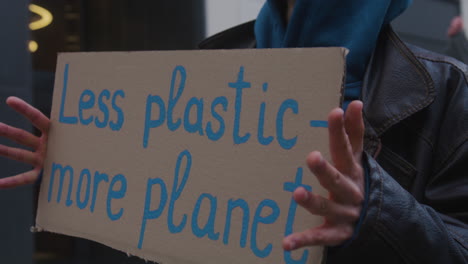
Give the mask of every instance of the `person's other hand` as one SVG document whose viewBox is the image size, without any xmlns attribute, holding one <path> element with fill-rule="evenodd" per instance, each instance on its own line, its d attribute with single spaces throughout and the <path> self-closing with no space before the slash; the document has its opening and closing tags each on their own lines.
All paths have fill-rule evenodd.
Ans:
<svg viewBox="0 0 468 264">
<path fill-rule="evenodd" d="M 42 135 L 38 137 L 24 130 L 13 127 L 0 122 L 0 136 L 7 138 L 18 143 L 27 148 L 32 149 L 32 151 L 24 149 L 10 147 L 0 144 L 0 156 L 3 156 L 13 160 L 19 161 L 33 166 L 32 170 L 5 178 L 0 179 L 0 189 L 20 186 L 33 183 L 37 180 L 42 169 L 45 158 L 46 151 L 49 125 L 50 121 L 45 115 L 38 110 L 19 98 L 15 97 L 9 97 L 6 101 L 7 104 L 16 111 L 24 116 L 37 128 L 41 131 Z"/>
<path fill-rule="evenodd" d="M 452 37 L 458 34 L 463 28 L 463 21 L 461 17 L 459 16 L 457 16 L 453 18 L 447 31 L 447 33 L 448 37 Z"/>
<path fill-rule="evenodd" d="M 331 111 L 328 118 L 329 126 L 329 145 L 333 165 L 324 160 L 320 152 L 314 151 L 307 156 L 307 163 L 310 169 L 318 179 L 320 184 L 329 191 L 329 197 L 326 198 L 308 191 L 304 188 L 300 187 L 294 191 L 293 196 L 296 202 L 312 214 L 324 216 L 324 223 L 317 227 L 313 227 L 307 230 L 289 235 L 283 239 L 283 249 L 292 250 L 307 246 L 334 246 L 339 245 L 351 238 L 354 232 L 356 221 L 359 219 L 365 194 L 364 185 L 364 173 L 361 163 L 363 148 L 364 126 L 362 114 L 362 101 L 353 101 L 349 106 L 345 116 L 342 109 L 338 108 Z"/>
</svg>

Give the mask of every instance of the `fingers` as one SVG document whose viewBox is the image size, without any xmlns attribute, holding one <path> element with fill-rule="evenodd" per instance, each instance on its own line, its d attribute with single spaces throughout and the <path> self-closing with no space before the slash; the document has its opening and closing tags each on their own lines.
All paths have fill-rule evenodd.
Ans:
<svg viewBox="0 0 468 264">
<path fill-rule="evenodd" d="M 324 159 L 319 152 L 315 151 L 315 152 L 310 153 L 307 159 L 307 163 L 310 169 L 315 175 L 319 181 L 319 183 L 331 193 L 335 197 L 337 202 L 345 204 L 349 204 L 360 205 L 363 199 L 363 195 L 361 189 L 355 184 L 351 178 L 345 176 L 339 171 Z M 362 174 L 362 171 L 358 172 Z"/>
<path fill-rule="evenodd" d="M 41 112 L 37 109 L 33 107 L 21 99 L 16 97 L 8 97 L 6 101 L 7 104 L 16 111 L 24 116 L 37 128 L 44 133 L 48 132 L 50 120 Z"/>
<path fill-rule="evenodd" d="M 338 170 L 346 174 L 353 168 L 354 164 L 354 158 L 349 140 L 344 126 L 343 109 L 337 108 L 330 112 L 328 119 L 329 125 L 329 142 L 331 157 L 334 164 Z"/>
<path fill-rule="evenodd" d="M 459 16 L 457 16 L 453 18 L 447 31 L 447 33 L 448 37 L 452 37 L 458 34 L 463 28 L 463 21 L 461 17 Z"/>
<path fill-rule="evenodd" d="M 35 149 L 37 149 L 40 143 L 40 142 L 39 138 L 30 133 L 25 131 L 21 129 L 15 128 L 0 122 L 0 136 L 7 138 L 25 146 Z"/>
<path fill-rule="evenodd" d="M 332 111 L 329 116 L 329 143 L 331 156 L 333 163 L 338 171 L 356 181 L 360 174 L 360 165 L 363 149 L 364 125 L 362 114 L 362 102 L 358 101 L 353 101 L 348 107 L 345 118 L 342 116 L 344 115 L 343 110 L 337 108 Z"/>
<path fill-rule="evenodd" d="M 361 101 L 352 101 L 348 107 L 345 117 L 345 129 L 348 136 L 349 142 L 351 145 L 352 150 L 355 160 L 359 162 L 361 158 L 363 150 L 364 126 L 363 116 L 362 115 L 362 111 L 363 105 Z"/>
<path fill-rule="evenodd" d="M 331 246 L 337 246 L 351 237 L 353 233 L 353 229 L 351 227 L 343 225 L 338 227 L 332 227 L 325 225 L 319 227 L 292 234 L 283 239 L 283 248 L 286 250 L 292 250 L 307 246 L 314 246 L 318 245 Z"/>
<path fill-rule="evenodd" d="M 35 166 L 41 166 L 43 162 L 39 160 L 37 155 L 33 152 L 26 150 L 0 145 L 0 156 L 3 156 L 10 159 L 29 164 Z"/>
<path fill-rule="evenodd" d="M 9 177 L 0 179 L 0 189 L 6 188 L 10 188 L 33 183 L 37 180 L 42 168 L 46 145 L 44 143 L 47 139 L 47 135 L 49 127 L 50 121 L 44 114 L 24 101 L 16 97 L 9 97 L 6 102 L 13 109 L 24 116 L 36 127 L 43 132 L 43 137 L 39 138 L 28 132 L 2 123 L 0 123 L 0 136 L 7 138 L 25 146 L 33 149 L 37 151 L 36 153 L 31 151 L 0 145 L 0 155 L 10 159 L 29 164 L 36 167 L 32 170 Z"/>
<path fill-rule="evenodd" d="M 293 196 L 296 202 L 301 206 L 312 214 L 322 216 L 326 218 L 329 222 L 336 223 L 343 223 L 354 222 L 359 218 L 360 214 L 359 208 L 346 206 L 337 203 L 331 200 L 325 198 L 319 195 L 314 194 L 301 187 L 294 191 Z"/>
<path fill-rule="evenodd" d="M 308 166 L 317 178 L 321 186 L 329 191 L 329 198 L 314 194 L 301 187 L 294 191 L 293 196 L 297 203 L 313 215 L 319 215 L 324 217 L 324 225 L 288 236 L 283 241 L 284 250 L 293 250 L 301 247 L 318 245 L 333 246 L 341 244 L 352 236 L 355 223 L 360 217 L 364 195 L 364 172 L 361 165 L 361 160 L 363 149 L 364 125 L 362 113 L 363 103 L 359 101 L 354 101 L 349 105 L 345 116 L 342 109 L 337 108 L 331 111 L 328 118 L 329 130 L 329 145 L 333 165 L 324 159 L 320 153 L 316 151 L 309 154 L 307 161 Z"/>
<path fill-rule="evenodd" d="M 3 189 L 16 187 L 33 183 L 38 179 L 40 171 L 39 169 L 35 169 L 30 171 L 13 176 L 5 178 L 0 179 L 0 189 Z"/>
</svg>

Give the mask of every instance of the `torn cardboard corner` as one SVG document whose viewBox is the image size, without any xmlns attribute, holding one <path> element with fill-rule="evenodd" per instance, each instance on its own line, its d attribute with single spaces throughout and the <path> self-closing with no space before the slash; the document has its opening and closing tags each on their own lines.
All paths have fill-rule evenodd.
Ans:
<svg viewBox="0 0 468 264">
<path fill-rule="evenodd" d="M 322 249 L 318 247 L 305 248 L 292 253 L 282 251 L 281 241 L 285 235 L 321 224 L 322 218 L 310 215 L 296 205 L 291 194 L 300 185 L 318 194 L 327 195 L 309 171 L 304 161 L 309 151 L 318 150 L 328 156 L 326 120 L 329 111 L 339 104 L 344 73 L 345 50 L 338 48 L 305 49 L 99 53 L 72 53 L 60 54 L 57 67 L 48 150 L 40 193 L 37 220 L 37 229 L 91 239 L 145 259 L 169 263 L 288 263 L 294 260 L 298 263 L 319 263 L 322 258 Z"/>
</svg>

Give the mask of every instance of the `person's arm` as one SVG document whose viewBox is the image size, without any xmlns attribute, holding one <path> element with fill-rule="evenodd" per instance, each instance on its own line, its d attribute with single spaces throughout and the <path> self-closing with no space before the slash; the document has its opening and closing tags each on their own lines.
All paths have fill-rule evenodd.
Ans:
<svg viewBox="0 0 468 264">
<path fill-rule="evenodd" d="M 366 263 L 387 263 L 464 264 L 468 263 L 468 227 L 466 223 L 468 215 L 468 195 L 466 182 L 468 169 L 468 145 L 465 143 L 450 157 L 451 161 L 431 181 L 425 191 L 428 195 L 428 200 L 424 203 L 420 203 L 385 171 L 373 158 L 366 155 L 366 161 L 369 167 L 370 175 L 369 199 L 364 221 L 355 240 L 345 247 L 330 248 L 328 252 L 328 263 L 342 263 L 347 260 L 352 259 L 357 262 Z"/>
<path fill-rule="evenodd" d="M 0 144 L 0 156 L 25 163 L 33 166 L 32 170 L 8 177 L 0 179 L 0 189 L 6 188 L 10 188 L 33 183 L 37 180 L 42 169 L 45 158 L 47 145 L 48 132 L 50 121 L 45 115 L 38 110 L 19 98 L 15 97 L 9 97 L 6 101 L 7 104 L 16 111 L 28 119 L 35 127 L 41 131 L 42 135 L 39 137 L 21 129 L 16 128 L 0 122 L 0 137 L 7 138 L 21 145 L 28 149 L 23 149 L 11 147 Z"/>
<path fill-rule="evenodd" d="M 417 153 L 416 162 L 424 166 L 425 170 L 420 169 L 415 171 L 415 182 L 411 191 L 418 194 L 418 200 L 394 179 L 401 175 L 393 175 L 396 171 L 389 173 L 372 157 L 366 156 L 370 178 L 369 200 L 364 222 L 356 239 L 348 248 L 332 250 L 337 254 L 329 254 L 342 260 L 350 256 L 360 255 L 365 259 L 373 258 L 372 253 L 384 260 L 383 263 L 425 263 L 429 264 L 442 263 L 468 263 L 468 103 L 468 86 L 465 66 L 461 64 L 456 67 L 445 68 L 447 75 L 442 75 L 442 68 L 428 67 L 437 81 L 437 74 L 444 76 L 435 83 L 439 88 L 433 103 L 422 113 L 430 124 L 423 122 L 414 125 L 422 130 L 417 131 L 421 138 L 429 136 L 430 149 L 426 148 L 424 153 Z M 421 152 L 422 148 L 414 150 Z M 427 127 L 428 133 L 423 132 Z M 397 259 L 393 262 L 387 260 Z M 448 62 L 442 62 L 445 66 Z"/>
<path fill-rule="evenodd" d="M 321 184 L 330 191 L 329 199 L 318 197 L 300 188 L 294 194 L 294 198 L 300 205 L 313 214 L 325 216 L 324 225 L 290 235 L 284 239 L 283 246 L 287 251 L 313 245 L 332 246 L 328 251 L 328 263 L 344 263 L 348 261 L 368 263 L 468 263 L 468 175 L 468 138 L 466 130 L 460 135 L 454 135 L 454 126 L 466 125 L 466 121 L 460 123 L 468 114 L 463 103 L 468 96 L 465 85 L 452 94 L 458 101 L 449 103 L 449 113 L 440 137 L 450 138 L 448 155 L 430 178 L 425 190 L 426 200 L 424 204 L 418 201 L 408 192 L 371 157 L 364 155 L 363 163 L 367 169 L 368 193 L 361 198 L 367 197 L 365 210 L 358 206 L 356 192 L 348 198 L 339 198 L 336 191 L 337 187 L 329 187 L 330 183 L 345 186 L 350 179 L 364 179 L 364 174 L 359 174 L 357 178 L 346 176 L 351 174 L 342 169 L 334 170 L 332 164 L 328 174 L 317 170 L 317 164 L 324 164 L 317 161 L 317 154 L 311 154 L 308 161 L 309 167 L 320 180 Z M 357 125 L 342 126 L 347 139 L 347 146 L 341 152 L 331 146 L 331 152 L 342 156 L 343 161 L 349 155 L 347 149 L 352 149 L 352 154 L 363 150 L 351 141 L 361 143 L 358 136 L 362 133 L 352 132 L 354 127 L 358 131 L 361 115 L 358 114 L 358 105 L 353 102 L 351 110 L 357 114 L 347 112 L 345 119 Z M 356 225 L 360 214 L 362 222 L 357 231 Z M 334 133 L 330 131 L 330 140 L 334 140 Z M 334 130 L 333 122 L 330 122 L 330 130 Z M 454 120 L 456 112 L 460 120 Z M 347 203 L 340 202 L 341 199 L 349 201 Z M 360 159 L 356 155 L 354 163 Z M 457 131 L 464 131 L 458 127 Z M 338 164 L 334 161 L 334 168 Z M 350 201 L 355 201 L 354 206 Z"/>
</svg>

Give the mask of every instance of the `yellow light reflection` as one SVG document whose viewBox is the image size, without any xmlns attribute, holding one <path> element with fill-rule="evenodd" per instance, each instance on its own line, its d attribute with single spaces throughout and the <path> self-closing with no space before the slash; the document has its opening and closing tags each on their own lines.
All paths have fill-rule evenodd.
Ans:
<svg viewBox="0 0 468 264">
<path fill-rule="evenodd" d="M 33 53 L 37 51 L 38 49 L 38 43 L 35 41 L 29 41 L 28 47 L 30 52 Z"/>
<path fill-rule="evenodd" d="M 51 24 L 53 20 L 53 16 L 52 15 L 48 10 L 41 7 L 37 5 L 31 4 L 29 6 L 29 10 L 34 13 L 40 16 L 40 19 L 29 24 L 29 28 L 32 30 L 37 30 L 46 27 L 50 24 Z"/>
</svg>

